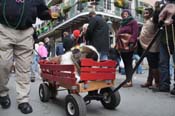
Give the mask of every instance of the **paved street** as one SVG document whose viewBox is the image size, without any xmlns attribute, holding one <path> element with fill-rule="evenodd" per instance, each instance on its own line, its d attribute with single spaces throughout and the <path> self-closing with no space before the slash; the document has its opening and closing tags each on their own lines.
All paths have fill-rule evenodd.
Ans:
<svg viewBox="0 0 175 116">
<path fill-rule="evenodd" d="M 140 88 L 140 84 L 144 82 L 147 74 L 146 70 L 144 74 L 140 74 L 134 75 L 134 87 L 130 88 L 123 88 L 120 90 L 121 98 L 121 102 L 117 109 L 115 110 L 108 110 L 104 109 L 100 102 L 95 101 L 91 103 L 91 104 L 87 106 L 87 116 L 175 116 L 175 96 L 173 96 L 168 93 L 155 93 L 148 89 L 144 89 Z M 39 85 L 41 82 L 41 80 L 37 79 L 36 83 L 32 83 L 31 96 L 31 104 L 33 107 L 34 111 L 33 113 L 28 115 L 29 116 L 66 116 L 64 106 L 64 98 L 67 94 L 67 91 L 58 93 L 57 100 L 48 102 L 49 103 L 42 103 L 39 98 L 38 91 Z M 10 91 L 10 95 L 12 102 L 12 106 L 9 108 L 11 109 L 3 110 L 0 107 L 0 116 L 24 116 L 17 108 L 17 106 L 15 98 L 16 93 L 15 91 L 14 76 L 11 76 L 11 79 L 9 85 Z M 120 75 L 121 74 L 117 74 L 117 83 L 121 82 L 125 77 Z"/>
</svg>

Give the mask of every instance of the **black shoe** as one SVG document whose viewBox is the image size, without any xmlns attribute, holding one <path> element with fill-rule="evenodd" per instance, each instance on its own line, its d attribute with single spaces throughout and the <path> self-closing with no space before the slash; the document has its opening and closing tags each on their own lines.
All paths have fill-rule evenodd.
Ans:
<svg viewBox="0 0 175 116">
<path fill-rule="evenodd" d="M 11 103 L 11 101 L 8 95 L 7 96 L 1 97 L 0 98 L 0 104 L 4 110 L 5 109 L 6 109 L 10 107 Z"/>
<path fill-rule="evenodd" d="M 35 82 L 35 77 L 31 77 L 31 82 Z"/>
<path fill-rule="evenodd" d="M 175 95 L 175 88 L 174 86 L 173 90 L 171 90 L 170 94 Z"/>
<path fill-rule="evenodd" d="M 160 86 L 152 89 L 154 93 L 155 92 L 170 92 L 170 87 Z"/>
<path fill-rule="evenodd" d="M 21 112 L 25 114 L 28 114 L 33 112 L 33 110 L 29 103 L 25 102 L 26 103 L 22 103 L 18 105 L 18 110 L 19 108 Z"/>
</svg>

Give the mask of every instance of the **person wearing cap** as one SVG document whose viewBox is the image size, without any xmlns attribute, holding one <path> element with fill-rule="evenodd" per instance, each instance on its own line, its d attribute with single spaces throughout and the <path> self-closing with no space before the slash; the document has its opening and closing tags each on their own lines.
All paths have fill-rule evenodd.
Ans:
<svg viewBox="0 0 175 116">
<path fill-rule="evenodd" d="M 75 46 L 81 44 L 79 42 L 80 34 L 80 30 L 77 29 L 73 31 L 73 33 L 74 45 Z"/>
<path fill-rule="evenodd" d="M 120 26 L 118 30 L 117 29 L 116 38 L 116 46 L 118 46 L 117 48 L 119 51 L 122 59 L 124 63 L 126 75 L 126 78 L 131 78 L 132 76 L 133 67 L 132 66 L 132 59 L 135 48 L 137 41 L 138 29 L 138 25 L 136 19 L 135 21 L 131 14 L 130 10 L 126 9 L 124 9 L 121 14 L 122 20 L 120 22 Z M 122 40 L 122 38 L 126 38 L 128 44 L 126 46 L 126 50 L 125 48 L 121 49 L 119 49 L 119 40 Z M 132 80 L 128 82 L 122 87 L 132 87 Z"/>
<path fill-rule="evenodd" d="M 86 38 L 85 36 L 87 43 L 88 44 L 94 46 L 100 54 L 100 60 L 107 60 L 108 58 L 108 54 L 110 46 L 109 45 L 110 41 L 109 40 L 109 28 L 106 22 L 101 16 L 97 16 L 95 12 L 93 11 L 92 10 L 89 14 L 89 23 L 86 33 Z"/>
</svg>

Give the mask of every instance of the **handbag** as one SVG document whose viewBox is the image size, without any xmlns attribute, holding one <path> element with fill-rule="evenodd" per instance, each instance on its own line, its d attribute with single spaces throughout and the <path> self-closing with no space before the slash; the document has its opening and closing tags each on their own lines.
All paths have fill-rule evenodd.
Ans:
<svg viewBox="0 0 175 116">
<path fill-rule="evenodd" d="M 126 34 L 120 34 L 117 39 L 116 44 L 116 49 L 120 51 L 127 51 L 125 52 L 134 51 L 136 49 L 137 45 L 135 42 L 134 46 L 131 47 L 129 46 L 131 37 L 133 35 L 129 34 L 125 33 Z"/>
</svg>

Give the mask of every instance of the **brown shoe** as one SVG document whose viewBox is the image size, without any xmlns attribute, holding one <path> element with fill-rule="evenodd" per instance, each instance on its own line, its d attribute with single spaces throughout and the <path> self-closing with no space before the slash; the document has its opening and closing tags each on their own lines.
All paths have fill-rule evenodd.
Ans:
<svg viewBox="0 0 175 116">
<path fill-rule="evenodd" d="M 154 85 L 147 87 L 150 89 L 152 89 L 159 88 L 159 85 L 155 84 Z"/>
<path fill-rule="evenodd" d="M 141 84 L 142 89 L 143 88 L 147 88 L 151 86 L 152 86 L 152 84 L 147 82 L 145 84 Z"/>
<path fill-rule="evenodd" d="M 153 69 L 153 76 L 155 80 L 155 86 L 158 87 L 159 87 L 160 81 L 160 73 L 159 69 Z"/>
<path fill-rule="evenodd" d="M 153 76 L 153 75 L 152 71 L 153 73 L 152 68 L 149 67 L 148 77 L 147 78 L 147 82 L 143 84 L 141 84 L 142 89 L 143 88 L 146 88 L 150 86 L 152 86 Z"/>
<path fill-rule="evenodd" d="M 126 84 L 121 87 L 127 88 L 128 87 L 132 87 L 132 85 L 133 87 L 132 82 L 127 82 Z"/>
</svg>

